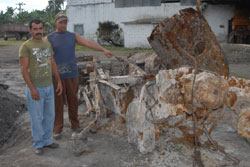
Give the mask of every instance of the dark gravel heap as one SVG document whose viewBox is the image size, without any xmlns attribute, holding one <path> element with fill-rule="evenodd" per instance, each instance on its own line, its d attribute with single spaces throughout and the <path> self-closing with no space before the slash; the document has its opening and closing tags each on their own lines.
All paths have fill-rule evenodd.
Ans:
<svg viewBox="0 0 250 167">
<path fill-rule="evenodd" d="M 12 133 L 15 129 L 15 123 L 18 117 L 25 111 L 26 111 L 26 105 L 25 100 L 20 98 L 15 95 L 8 92 L 7 91 L 8 87 L 9 86 L 0 84 L 0 135 L 1 133 L 0 142 L 0 147 L 8 140 Z"/>
</svg>

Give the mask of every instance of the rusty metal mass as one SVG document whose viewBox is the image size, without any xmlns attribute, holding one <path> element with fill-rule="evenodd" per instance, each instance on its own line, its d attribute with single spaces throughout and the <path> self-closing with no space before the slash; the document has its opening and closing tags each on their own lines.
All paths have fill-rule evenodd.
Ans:
<svg viewBox="0 0 250 167">
<path fill-rule="evenodd" d="M 162 62 L 167 69 L 174 69 L 180 67 L 184 65 L 189 65 L 194 67 L 194 62 L 187 54 L 192 55 L 196 59 L 198 64 L 198 68 L 216 72 L 221 75 L 228 76 L 229 74 L 229 67 L 226 59 L 223 55 L 221 51 L 221 47 L 217 41 L 215 36 L 204 17 L 200 12 L 195 10 L 192 8 L 188 8 L 180 11 L 180 13 L 166 19 L 155 27 L 150 36 L 148 40 L 152 47 L 160 58 Z"/>
<path fill-rule="evenodd" d="M 228 79 L 229 71 L 228 64 L 226 59 L 223 55 L 219 44 L 216 39 L 207 22 L 200 12 L 190 8 L 179 11 L 181 13 L 166 19 L 161 23 L 157 25 L 148 39 L 154 51 L 141 55 L 137 55 L 131 62 L 131 59 L 116 56 L 118 62 L 116 70 L 124 75 L 115 75 L 111 76 L 114 63 L 105 67 L 95 61 L 90 62 L 85 70 L 89 77 L 89 84 L 85 84 L 85 88 L 80 89 L 88 110 L 86 113 L 96 112 L 96 118 L 80 133 L 80 137 L 83 136 L 85 131 L 97 121 L 99 116 L 111 111 L 126 119 L 126 123 L 128 132 L 128 141 L 136 146 L 141 153 L 148 153 L 153 151 L 156 143 L 162 131 L 173 134 L 172 139 L 193 146 L 196 140 L 196 145 L 204 145 L 215 147 L 235 164 L 239 163 L 237 159 L 227 154 L 211 139 L 210 134 L 217 124 L 223 117 L 225 112 L 230 112 L 224 110 L 225 106 L 229 107 L 235 111 L 233 121 L 233 126 L 240 136 L 250 140 L 249 121 L 250 109 L 250 80 L 232 77 Z M 201 162 L 201 158 L 196 149 L 195 154 Z M 143 58 L 139 60 L 140 68 L 134 60 L 138 60 L 138 58 Z M 83 75 L 79 80 L 85 80 L 86 75 Z M 196 122 L 196 130 L 193 132 L 194 122 Z M 83 74 L 80 69 L 79 74 Z"/>
</svg>

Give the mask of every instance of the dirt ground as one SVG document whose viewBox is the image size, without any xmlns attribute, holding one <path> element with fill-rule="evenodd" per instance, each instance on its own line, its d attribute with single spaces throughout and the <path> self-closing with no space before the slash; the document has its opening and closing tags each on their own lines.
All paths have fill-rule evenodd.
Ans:
<svg viewBox="0 0 250 167">
<path fill-rule="evenodd" d="M 65 126 L 61 140 L 55 141 L 60 144 L 60 148 L 55 150 L 45 150 L 45 154 L 41 157 L 34 155 L 32 145 L 32 139 L 28 112 L 25 107 L 25 84 L 22 78 L 18 61 L 18 50 L 19 46 L 9 46 L 0 48 L 0 68 L 1 66 L 0 75 L 0 84 L 9 86 L 8 93 L 2 88 L 0 88 L 1 97 L 0 106 L 2 105 L 0 114 L 1 118 L 5 118 L 8 122 L 1 122 L 2 124 L 10 126 L 1 127 L 0 132 L 2 135 L 0 143 L 6 142 L 0 150 L 0 166 L 3 167 L 19 166 L 24 167 L 44 166 L 48 167 L 57 166 L 88 167 L 109 166 L 113 167 L 122 166 L 147 166 L 148 162 L 148 156 L 140 155 L 134 147 L 127 143 L 126 129 L 125 124 L 120 124 L 118 128 L 115 121 L 120 119 L 115 117 L 106 120 L 109 121 L 103 129 L 94 134 L 88 133 L 87 139 L 84 144 L 87 146 L 87 151 L 80 157 L 73 155 L 73 142 L 70 137 L 72 133 L 69 125 L 67 112 L 65 112 Z M 99 53 L 93 52 L 86 52 L 90 55 L 96 54 L 101 59 L 106 58 Z M 84 110 L 84 106 L 79 106 L 79 115 L 83 114 Z M 13 104 L 12 105 L 7 103 L 2 99 L 6 99 Z M 79 52 L 76 54 L 81 56 L 84 54 Z M 85 122 L 81 120 L 82 124 Z M 9 138 L 8 142 L 5 141 Z M 11 111 L 11 114 L 7 113 Z"/>
<path fill-rule="evenodd" d="M 156 148 L 153 153 L 145 155 L 140 154 L 137 149 L 128 143 L 127 138 L 126 125 L 120 121 L 120 118 L 114 115 L 106 119 L 106 123 L 104 127 L 95 134 L 88 133 L 82 145 L 86 146 L 86 152 L 79 156 L 73 155 L 73 142 L 71 138 L 71 132 L 67 116 L 67 112 L 65 112 L 65 125 L 61 140 L 56 141 L 61 146 L 54 150 L 47 148 L 43 156 L 37 156 L 33 153 L 31 132 L 28 112 L 25 107 L 25 85 L 21 75 L 18 60 L 18 50 L 19 46 L 8 46 L 0 48 L 0 107 L 0 125 L 7 123 L 8 127 L 0 127 L 1 140 L 0 141 L 0 167 L 57 167 L 59 166 L 66 167 L 154 167 L 166 166 L 173 167 L 187 167 L 192 166 L 192 148 L 181 144 L 174 144 L 168 140 L 167 135 L 161 138 L 161 142 L 156 143 Z M 222 123 L 216 127 L 213 137 L 221 143 L 225 147 L 227 152 L 231 153 L 240 160 L 240 167 L 250 167 L 250 147 L 249 143 L 237 135 L 235 131 L 226 123 Z M 221 166 L 228 160 L 220 154 L 215 151 L 209 151 L 206 149 L 202 149 L 202 155 L 205 166 Z M 250 79 L 250 68 L 249 63 L 242 64 L 230 64 L 230 70 L 233 75 Z M 95 52 L 77 52 L 77 56 L 86 55 L 94 55 L 101 60 L 106 59 L 102 54 Z M 84 106 L 79 106 L 79 115 L 83 115 L 84 111 Z M 9 85 L 8 94 L 2 85 Z M 82 126 L 84 123 L 84 119 L 80 120 Z"/>
</svg>

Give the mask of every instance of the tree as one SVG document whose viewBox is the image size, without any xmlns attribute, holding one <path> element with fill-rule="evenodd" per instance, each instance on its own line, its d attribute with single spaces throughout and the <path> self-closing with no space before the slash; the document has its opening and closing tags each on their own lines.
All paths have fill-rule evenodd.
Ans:
<svg viewBox="0 0 250 167">
<path fill-rule="evenodd" d="M 63 10 L 65 0 L 49 0 L 48 3 L 48 4 L 45 10 L 46 12 L 47 21 L 44 22 L 51 28 L 49 28 L 51 32 L 54 28 L 55 29 L 54 21 L 55 17 L 55 15 L 59 12 Z"/>
<path fill-rule="evenodd" d="M 4 12 L 2 18 L 3 16 L 3 21 L 1 18 L 1 20 L 3 23 L 14 22 L 14 11 L 16 10 L 11 7 L 7 7 L 7 9 L 5 13 Z"/>
<path fill-rule="evenodd" d="M 2 11 L 0 13 L 0 27 L 4 24 L 10 23 L 14 23 L 15 22 L 14 15 L 14 9 L 11 7 L 7 7 L 7 9 L 5 13 Z"/>
<path fill-rule="evenodd" d="M 63 10 L 65 0 L 49 0 L 48 3 L 47 7 L 43 10 L 34 10 L 31 12 L 26 11 L 24 10 L 20 10 L 19 13 L 15 13 L 15 9 L 11 7 L 7 7 L 6 12 L 2 11 L 0 13 L 0 28 L 2 24 L 5 24 L 10 23 L 10 24 L 14 23 L 23 24 L 27 24 L 31 19 L 35 18 L 39 18 L 45 23 L 46 31 L 45 33 L 48 33 L 54 30 L 55 29 L 54 20 L 56 13 L 57 13 Z"/>
<path fill-rule="evenodd" d="M 18 13 L 15 17 L 15 23 L 17 23 L 22 24 L 27 23 L 33 18 L 31 14 L 27 11 L 25 11 Z"/>
<path fill-rule="evenodd" d="M 54 14 L 55 14 L 61 11 L 62 10 L 63 10 L 65 0 L 49 0 L 48 3 L 48 7 L 47 5 L 46 10 L 52 12 Z"/>
</svg>

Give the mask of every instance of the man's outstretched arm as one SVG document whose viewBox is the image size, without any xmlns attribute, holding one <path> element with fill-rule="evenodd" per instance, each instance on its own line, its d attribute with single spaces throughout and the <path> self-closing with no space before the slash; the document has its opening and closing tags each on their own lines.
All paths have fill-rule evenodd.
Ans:
<svg viewBox="0 0 250 167">
<path fill-rule="evenodd" d="M 82 45 L 80 46 L 85 46 L 92 49 L 97 51 L 101 51 L 104 52 L 105 56 L 108 56 L 106 57 L 110 58 L 115 55 L 110 51 L 102 47 L 96 43 L 90 40 L 86 40 L 85 38 L 81 36 L 77 33 L 76 34 L 76 40 L 77 44 Z"/>
</svg>

